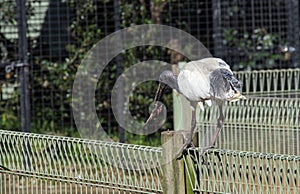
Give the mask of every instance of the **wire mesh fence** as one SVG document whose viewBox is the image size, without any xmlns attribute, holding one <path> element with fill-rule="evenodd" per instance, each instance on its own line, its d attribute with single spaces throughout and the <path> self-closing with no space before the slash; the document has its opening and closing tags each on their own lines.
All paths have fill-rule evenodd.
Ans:
<svg viewBox="0 0 300 194">
<path fill-rule="evenodd" d="M 247 95 L 264 96 L 282 97 L 295 98 L 299 98 L 300 83 L 300 69 L 296 68 L 294 69 L 284 69 L 270 70 L 248 71 L 243 71 L 235 72 L 235 74 L 239 80 L 243 83 L 243 93 Z"/>
<path fill-rule="evenodd" d="M 246 100 L 231 104 L 226 106 L 225 111 L 226 119 L 218 141 L 218 147 L 226 149 L 252 151 L 266 153 L 274 153 L 292 155 L 300 155 L 300 146 L 299 142 L 300 140 L 300 103 L 299 99 L 270 98 L 260 97 L 251 97 Z M 204 113 L 200 117 L 199 122 L 200 134 L 200 138 L 203 138 L 208 131 L 216 127 L 216 119 L 212 119 L 218 115 L 218 111 L 216 107 L 212 107 L 211 109 L 206 109 Z"/>
<path fill-rule="evenodd" d="M 0 126 L 4 129 L 19 129 L 28 130 L 29 120 L 32 131 L 41 132 L 57 132 L 73 136 L 75 131 L 71 103 L 72 85 L 77 68 L 88 50 L 103 37 L 117 30 L 134 25 L 152 23 L 169 25 L 189 32 L 202 42 L 214 56 L 220 57 L 229 63 L 234 70 L 245 70 L 236 72 L 238 78 L 244 83 L 243 91 L 249 99 L 234 104 L 226 105 L 226 122 L 218 142 L 218 146 L 228 150 L 211 150 L 202 157 L 198 156 L 197 149 L 190 149 L 188 154 L 193 160 L 194 164 L 185 161 L 194 192 L 198 192 L 271 193 L 300 193 L 299 188 L 300 113 L 299 92 L 300 86 L 299 53 L 299 2 L 292 0 L 246 0 L 215 0 L 211 1 L 175 0 L 162 1 L 90 0 L 79 1 L 31 0 L 1 0 L 0 5 L 0 76 L 1 92 L 0 111 L 1 115 Z M 39 192 L 60 193 L 162 193 L 161 148 L 139 146 L 33 134 L 0 131 L 0 164 L 10 169 L 0 169 L 1 193 L 35 193 Z M 96 92 L 97 112 L 103 126 L 107 132 L 116 134 L 119 130 L 111 108 L 111 92 L 118 75 L 133 64 L 145 60 L 157 59 L 176 64 L 187 59 L 167 49 L 145 46 L 125 51 L 115 58 L 99 78 Z M 137 87 L 130 103 L 133 115 L 143 120 L 147 117 L 150 104 L 156 88 L 156 84 L 146 82 L 146 85 Z M 200 136 L 215 125 L 213 119 L 217 113 L 216 107 L 212 107 L 200 115 L 199 122 Z M 173 112 L 171 94 L 165 98 L 169 113 Z M 169 115 L 165 128 L 173 128 L 173 117 Z M 136 139 L 133 135 L 126 139 Z M 261 71 L 253 69 L 270 69 Z"/>
<path fill-rule="evenodd" d="M 267 154 L 256 152 L 248 152 L 228 150 L 212 150 L 200 157 L 198 149 L 191 149 L 187 152 L 190 157 L 185 159 L 184 162 L 189 182 L 191 185 L 193 192 L 208 193 L 300 193 L 300 168 L 300 157 L 292 155 Z"/>
<path fill-rule="evenodd" d="M 1 165 L 9 169 L 0 169 L 1 189 L 1 193 L 39 193 L 37 192 L 62 193 L 128 193 L 132 192 L 139 193 L 162 193 L 161 179 L 162 173 L 160 160 L 161 156 L 161 148 L 150 147 L 116 143 L 112 142 L 104 142 L 72 138 L 43 135 L 28 133 L 5 131 L 0 131 L 0 161 Z"/>
<path fill-rule="evenodd" d="M 0 2 L 2 8 L 0 25 L 1 45 L 1 112 L 3 116 L 1 127 L 6 129 L 21 128 L 21 117 L 20 98 L 20 68 L 15 67 L 12 71 L 6 72 L 4 66 L 20 63 L 21 57 L 18 51 L 24 47 L 18 47 L 20 27 L 17 23 L 26 22 L 26 26 L 28 50 L 27 55 L 30 68 L 29 87 L 31 126 L 33 131 L 58 131 L 71 136 L 74 131 L 74 122 L 72 117 L 71 96 L 71 89 L 76 70 L 86 52 L 98 41 L 102 38 L 118 29 L 137 24 L 150 23 L 166 24 L 189 32 L 202 42 L 214 55 L 225 59 L 235 70 L 250 69 L 293 67 L 298 67 L 299 52 L 299 9 L 298 2 L 292 0 L 286 1 L 280 0 L 275 2 L 254 0 L 248 1 L 196 1 L 188 0 L 164 1 L 153 3 L 155 1 L 139 1 L 135 2 L 123 0 L 117 4 L 112 0 L 105 1 L 101 0 L 77 1 L 27 0 L 23 8 L 27 10 L 25 19 L 17 17 L 16 8 L 21 8 L 22 1 L 5 0 Z M 106 130 L 116 133 L 118 126 L 113 116 L 110 104 L 110 93 L 117 76 L 117 69 L 121 71 L 140 60 L 159 59 L 176 64 L 185 58 L 172 54 L 165 49 L 158 48 L 140 47 L 127 52 L 122 55 L 122 66 L 118 66 L 115 59 L 99 80 L 99 87 L 96 93 L 98 107 L 97 111 Z M 147 86 L 138 88 L 135 92 L 135 98 L 144 99 L 132 101 L 132 112 L 142 119 L 147 117 L 149 105 L 153 96 L 156 84 L 151 83 Z M 172 99 L 170 95 L 167 100 L 169 115 L 165 128 L 172 128 Z M 268 89 L 261 86 L 251 85 L 246 91 L 257 88 L 259 90 Z M 297 83 L 291 85 L 286 87 L 297 87 Z M 245 76 L 253 75 L 245 72 Z M 264 87 L 269 87 L 266 82 Z"/>
<path fill-rule="evenodd" d="M 0 151 L 0 167 L 1 193 L 38 193 L 42 192 L 51 193 L 163 193 L 163 182 L 173 182 L 168 178 L 168 173 L 161 169 L 166 165 L 171 165 L 179 160 L 163 161 L 163 149 L 152 147 L 71 138 L 10 131 L 0 131 L 1 146 Z M 209 150 L 201 156 L 199 148 L 190 148 L 183 159 L 185 178 L 175 177 L 171 179 L 180 179 L 192 188 L 193 193 L 205 193 L 209 192 L 218 193 L 296 193 L 300 192 L 300 156 L 255 152 L 239 151 L 219 149 Z"/>
</svg>

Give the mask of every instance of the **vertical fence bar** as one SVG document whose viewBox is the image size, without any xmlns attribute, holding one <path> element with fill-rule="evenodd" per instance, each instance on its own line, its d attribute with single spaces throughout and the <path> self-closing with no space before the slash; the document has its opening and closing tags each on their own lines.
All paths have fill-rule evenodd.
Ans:
<svg viewBox="0 0 300 194">
<path fill-rule="evenodd" d="M 299 67 L 300 54 L 299 53 L 300 46 L 299 35 L 299 1 L 297 0 L 288 0 L 290 1 L 285 1 L 287 4 L 287 10 L 289 11 L 288 18 L 287 40 L 288 42 L 288 52 L 293 52 L 291 55 L 291 63 L 292 67 Z M 292 47 L 295 49 L 294 51 L 290 50 L 289 46 L 290 47 Z"/>
<path fill-rule="evenodd" d="M 225 55 L 224 54 L 221 42 L 222 42 L 221 21 L 221 1 L 219 0 L 214 0 L 212 1 L 213 19 L 213 25 L 214 49 L 215 56 L 221 57 L 222 56 L 221 54 Z"/>
<path fill-rule="evenodd" d="M 28 57 L 27 55 L 28 51 L 27 39 L 26 10 L 26 0 L 17 0 L 17 4 L 18 24 L 18 34 L 19 38 L 18 41 L 19 59 L 20 64 L 21 64 L 19 73 L 20 85 L 20 94 L 21 116 L 21 125 L 22 131 L 26 132 L 30 132 L 30 103 L 28 86 L 29 84 L 29 76 Z"/>
<path fill-rule="evenodd" d="M 28 57 L 27 33 L 26 6 L 26 0 L 17 0 L 17 5 L 18 27 L 18 46 L 19 46 L 18 50 L 20 67 L 19 71 L 20 89 L 20 95 L 21 117 L 21 128 L 23 132 L 30 132 L 30 103 L 28 86 L 29 84 L 29 78 Z M 23 156 L 22 161 L 25 169 L 31 169 L 31 165 L 29 160 L 29 156 L 31 149 L 29 145 L 26 145 L 26 141 L 24 139 L 22 143 L 24 152 L 22 154 Z"/>
<path fill-rule="evenodd" d="M 115 31 L 121 30 L 120 29 L 120 11 L 119 0 L 114 0 L 114 25 Z M 124 98 L 123 83 L 121 82 L 119 87 L 118 88 L 118 96 L 117 94 L 118 102 L 118 115 L 123 115 L 124 105 Z M 116 57 L 116 68 L 117 66 L 116 72 L 118 78 L 121 75 L 123 70 L 122 65 L 122 58 L 120 54 L 117 56 Z M 125 133 L 124 129 L 120 126 L 118 126 L 119 130 L 119 141 L 122 143 L 126 142 L 125 141 Z M 117 37 L 118 39 L 117 43 L 119 44 L 121 40 L 121 37 Z M 117 45 L 115 46 L 120 47 L 120 45 Z"/>
</svg>

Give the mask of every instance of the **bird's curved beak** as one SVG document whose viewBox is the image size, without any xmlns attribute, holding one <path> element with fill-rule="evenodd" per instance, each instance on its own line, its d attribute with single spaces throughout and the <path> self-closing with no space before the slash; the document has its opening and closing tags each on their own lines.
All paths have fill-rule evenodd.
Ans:
<svg viewBox="0 0 300 194">
<path fill-rule="evenodd" d="M 154 100 L 154 106 L 152 111 L 151 112 L 149 117 L 145 123 L 144 126 L 148 125 L 152 119 L 155 123 L 155 118 L 156 118 L 162 113 L 163 109 L 163 104 L 159 102 L 161 99 L 166 86 L 166 84 L 165 84 L 161 82 L 160 82 L 158 86 Z"/>
<path fill-rule="evenodd" d="M 166 87 L 166 84 L 162 83 L 164 82 L 159 82 L 158 88 L 156 92 L 155 99 L 154 97 L 154 102 L 160 101 L 162 97 L 164 91 Z"/>
<path fill-rule="evenodd" d="M 152 110 L 150 115 L 146 122 L 145 121 L 145 125 L 149 125 L 147 124 L 151 123 L 149 122 L 153 120 L 155 123 L 155 118 L 158 118 L 158 114 L 159 116 L 160 114 L 163 110 L 163 104 L 161 103 L 158 102 L 160 101 L 156 101 L 154 104 L 154 106 L 153 110 Z"/>
</svg>

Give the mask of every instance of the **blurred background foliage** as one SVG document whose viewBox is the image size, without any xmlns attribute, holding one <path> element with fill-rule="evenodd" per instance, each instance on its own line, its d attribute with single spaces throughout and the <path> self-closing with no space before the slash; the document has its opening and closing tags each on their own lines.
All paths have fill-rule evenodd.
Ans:
<svg viewBox="0 0 300 194">
<path fill-rule="evenodd" d="M 72 115 L 71 98 L 72 86 L 77 69 L 85 55 L 96 43 L 107 35 L 119 29 L 140 24 L 164 24 L 179 28 L 196 36 L 214 55 L 225 59 L 236 70 L 272 69 L 278 68 L 297 67 L 291 60 L 293 53 L 293 48 L 288 40 L 288 22 L 281 18 L 277 18 L 276 14 L 284 14 L 287 10 L 286 2 L 278 0 L 276 3 L 259 5 L 258 1 L 222 1 L 221 6 L 216 9 L 215 1 L 149 0 L 141 0 L 137 1 L 121 0 L 116 5 L 116 0 L 76 0 L 60 1 L 28 0 L 27 5 L 29 57 L 30 61 L 30 83 L 32 132 L 61 134 L 71 136 L 78 136 Z M 174 64 L 186 60 L 182 57 L 176 58 L 173 52 L 165 48 L 146 46 L 127 50 L 119 54 L 105 69 L 98 81 L 96 96 L 96 106 L 98 115 L 105 130 L 112 135 L 114 140 L 119 140 L 119 127 L 112 113 L 110 99 L 111 91 L 119 73 L 139 62 L 153 59 L 165 61 Z M 0 74 L 2 87 L 1 114 L 0 129 L 18 129 L 20 125 L 20 116 L 17 71 L 8 73 L 3 70 Z M 0 32 L 1 64 L 9 63 L 18 59 L 18 52 L 16 32 L 16 2 L 5 0 L 0 2 Z M 135 118 L 142 122 L 146 120 L 149 115 L 149 108 L 155 94 L 157 83 L 148 81 L 136 87 L 130 99 L 130 110 Z M 125 133 L 125 142 L 152 145 L 159 145 L 160 130 L 156 133 L 148 136 L 142 136 Z M 252 7 L 269 11 L 269 16 L 272 20 L 273 27 L 258 22 L 251 26 L 247 23 L 264 18 L 253 18 Z M 172 129 L 173 124 L 171 91 L 163 98 L 168 110 L 168 118 L 161 130 Z M 224 22 L 215 27 L 216 13 Z M 276 22 L 281 25 L 277 31 L 274 26 Z M 5 94 L 6 91 L 11 91 L 12 95 Z M 295 36 L 299 36 L 299 32 Z"/>
</svg>

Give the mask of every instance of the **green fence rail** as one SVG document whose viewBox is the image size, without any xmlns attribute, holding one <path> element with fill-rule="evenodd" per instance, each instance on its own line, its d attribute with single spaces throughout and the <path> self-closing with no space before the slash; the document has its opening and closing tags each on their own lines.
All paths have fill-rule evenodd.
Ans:
<svg viewBox="0 0 300 194">
<path fill-rule="evenodd" d="M 188 152 L 188 157 L 184 159 L 184 162 L 188 178 L 188 182 L 194 193 L 262 193 L 295 194 L 300 193 L 300 156 L 272 154 L 265 154 L 257 152 L 249 152 L 226 150 L 211 150 L 199 157 L 199 149 L 190 149 Z"/>
<path fill-rule="evenodd" d="M 300 155 L 300 98 L 277 98 L 257 97 L 247 96 L 247 100 L 231 103 L 225 103 L 225 107 L 224 110 L 226 119 L 217 142 L 219 148 L 234 150 L 252 151 L 256 152 L 273 153 L 293 155 Z M 200 134 L 200 139 L 207 136 L 207 133 L 214 131 L 216 126 L 218 111 L 216 106 L 211 106 L 213 107 L 206 108 L 204 112 L 199 111 L 199 117 L 198 121 Z"/>
<path fill-rule="evenodd" d="M 108 142 L 103 142 L 63 137 L 6 131 L 0 131 L 0 164 L 11 170 L 0 169 L 0 173 L 1 193 L 85 193 L 162 193 L 161 179 L 162 173 L 160 162 L 161 154 L 161 148 L 149 147 Z"/>
</svg>

